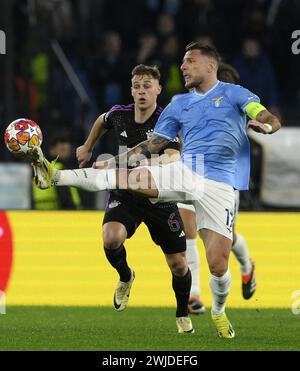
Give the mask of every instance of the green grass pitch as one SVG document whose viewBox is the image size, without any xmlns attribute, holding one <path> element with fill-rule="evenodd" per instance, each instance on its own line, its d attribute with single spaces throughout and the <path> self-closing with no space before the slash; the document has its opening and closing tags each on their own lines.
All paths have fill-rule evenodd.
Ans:
<svg viewBox="0 0 300 371">
<path fill-rule="evenodd" d="M 171 308 L 146 308 L 129 307 L 123 312 L 118 313 L 109 307 L 75 307 L 15 306 L 8 307 L 6 315 L 0 315 L 0 350 L 119 350 L 190 351 L 213 350 L 300 350 L 299 333 L 300 315 L 295 315 L 288 309 L 263 309 L 259 311 L 250 309 L 228 309 L 227 314 L 233 325 L 237 335 L 234 339 L 218 339 L 208 311 L 203 315 L 192 317 L 195 330 L 195 334 L 177 334 L 175 322 L 175 311 Z"/>
</svg>

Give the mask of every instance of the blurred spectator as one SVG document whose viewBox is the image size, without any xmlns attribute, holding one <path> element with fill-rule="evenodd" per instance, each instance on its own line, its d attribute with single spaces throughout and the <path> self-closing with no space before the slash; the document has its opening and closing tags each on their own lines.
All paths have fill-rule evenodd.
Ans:
<svg viewBox="0 0 300 371">
<path fill-rule="evenodd" d="M 199 42 L 204 45 L 214 46 L 212 45 L 214 45 L 213 38 L 211 35 L 207 34 L 201 34 L 203 35 L 199 35 L 195 36 L 194 41 Z"/>
<path fill-rule="evenodd" d="M 135 56 L 135 60 L 134 65 L 141 64 L 152 65 L 157 64 L 158 60 L 158 51 L 157 53 L 158 43 L 157 38 L 155 34 L 152 32 L 149 31 L 142 33 L 140 37 L 139 38 L 139 47 Z M 131 70 L 133 66 L 130 66 L 130 70 Z"/>
<path fill-rule="evenodd" d="M 163 88 L 161 95 L 159 99 L 160 103 L 165 106 L 169 103 L 171 99 L 175 94 L 182 93 L 184 90 L 182 79 L 182 75 L 180 70 L 181 54 L 180 46 L 178 38 L 175 34 L 167 38 L 164 42 L 160 55 L 161 59 L 160 69 L 161 73 L 161 81 Z"/>
<path fill-rule="evenodd" d="M 266 18 L 268 6 L 271 0 L 253 0 L 250 2 L 246 2 L 243 6 L 239 24 L 240 32 L 240 36 L 244 38 L 246 35 L 250 35 L 264 44 L 266 41 L 267 33 Z"/>
<path fill-rule="evenodd" d="M 176 26 L 174 17 L 171 15 L 166 14 L 162 14 L 158 16 L 158 17 L 156 25 L 156 31 L 158 39 L 160 45 L 164 43 L 165 40 L 176 32 Z"/>
<path fill-rule="evenodd" d="M 284 103 L 288 108 L 287 113 L 295 116 L 291 119 L 293 125 L 299 125 L 300 113 L 300 78 L 299 80 L 300 70 L 299 55 L 293 55 L 291 51 L 291 37 L 293 30 L 300 30 L 300 25 L 299 21 L 300 17 L 300 0 L 294 0 L 285 1 L 281 0 L 273 0 L 270 3 L 266 20 L 269 30 L 269 49 L 279 82 L 280 88 L 284 97 Z"/>
<path fill-rule="evenodd" d="M 74 18 L 72 3 L 70 0 L 36 0 L 34 3 L 30 4 L 31 8 L 35 12 L 31 14 L 32 22 L 37 23 L 39 28 L 41 27 L 43 23 L 49 27 L 52 33 L 52 37 L 61 40 L 69 40 L 73 38 L 75 29 Z"/>
<path fill-rule="evenodd" d="M 163 13 L 171 15 L 176 16 L 178 12 L 180 3 L 180 0 L 164 0 L 162 9 Z"/>
<path fill-rule="evenodd" d="M 113 105 L 122 101 L 123 99 L 124 72 L 125 66 L 122 51 L 122 43 L 120 35 L 116 32 L 112 31 L 108 31 L 103 34 L 101 45 L 99 45 L 99 53 L 96 58 L 92 78 L 92 80 L 95 85 L 95 90 L 97 98 L 97 102 L 99 110 L 107 110 Z"/>
<path fill-rule="evenodd" d="M 127 69 L 124 73 L 124 78 L 126 82 L 126 87 L 124 91 L 124 101 L 127 103 L 132 101 L 132 97 L 130 91 L 128 87 L 131 82 L 131 72 L 134 66 L 139 64 L 154 65 L 160 65 L 160 59 L 158 45 L 158 41 L 155 33 L 150 30 L 145 30 L 140 34 L 138 41 L 138 48 L 132 52 L 126 55 L 126 60 L 125 65 Z"/>
<path fill-rule="evenodd" d="M 46 190 L 41 190 L 33 183 L 32 193 L 33 203 L 33 208 L 40 210 L 50 210 L 65 209 L 63 210 L 78 209 L 81 207 L 81 202 L 78 190 L 73 187 L 53 187 Z M 49 150 L 49 158 L 53 160 L 57 159 L 55 167 L 60 170 L 71 167 L 70 161 L 72 156 L 72 146 L 69 139 L 65 136 L 61 135 L 52 140 Z"/>
<path fill-rule="evenodd" d="M 184 43 L 186 44 L 192 41 L 197 34 L 202 33 L 209 33 L 215 30 L 218 18 L 218 14 L 215 8 L 213 0 L 188 0 L 180 2 L 182 3 L 178 11 L 178 31 L 182 34 Z"/>
<path fill-rule="evenodd" d="M 152 26 L 153 18 L 150 10 L 148 7 L 147 1 L 143 0 L 132 0 L 128 1 L 120 0 L 105 0 L 102 10 L 103 29 L 107 30 L 110 29 L 117 31 L 122 37 L 122 39 L 127 48 L 131 50 L 132 48 L 136 47 L 137 40 L 140 33 Z"/>
<path fill-rule="evenodd" d="M 261 98 L 261 103 L 266 106 L 270 110 L 276 114 L 279 114 L 279 94 L 276 79 L 271 62 L 267 55 L 262 50 L 260 42 L 257 39 L 250 37 L 244 39 L 242 45 L 242 49 L 240 53 L 233 62 L 233 64 L 240 74 L 240 81 L 242 85 L 257 95 Z"/>
</svg>

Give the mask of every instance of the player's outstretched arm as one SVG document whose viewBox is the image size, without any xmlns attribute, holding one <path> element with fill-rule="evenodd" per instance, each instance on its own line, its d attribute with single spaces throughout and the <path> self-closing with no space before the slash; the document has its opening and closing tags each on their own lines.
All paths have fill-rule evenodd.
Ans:
<svg viewBox="0 0 300 371">
<path fill-rule="evenodd" d="M 151 138 L 139 144 L 128 151 L 115 157 L 108 161 L 100 162 L 94 164 L 93 168 L 101 169 L 106 168 L 117 166 L 122 163 L 123 164 L 127 163 L 129 165 L 138 165 L 140 161 L 148 157 L 152 154 L 157 154 L 166 147 L 171 140 L 160 136 L 155 133 Z"/>
<path fill-rule="evenodd" d="M 153 157 L 150 159 L 147 158 L 141 161 L 140 160 L 139 166 L 155 166 L 168 164 L 174 162 L 179 161 L 180 157 L 180 151 L 170 148 L 166 148 L 161 156 Z"/>
<path fill-rule="evenodd" d="M 281 124 L 277 117 L 270 112 L 266 109 L 262 110 L 256 114 L 255 119 L 250 120 L 248 123 L 248 128 L 250 128 L 255 131 L 258 132 L 265 134 L 272 134 L 279 130 L 281 128 Z M 250 118 L 252 118 L 251 115 Z"/>
<path fill-rule="evenodd" d="M 105 113 L 104 113 L 97 118 L 84 144 L 76 149 L 76 157 L 78 161 L 79 165 L 79 168 L 82 168 L 91 158 L 93 149 L 97 140 L 107 131 L 104 127 L 104 119 Z"/>
</svg>

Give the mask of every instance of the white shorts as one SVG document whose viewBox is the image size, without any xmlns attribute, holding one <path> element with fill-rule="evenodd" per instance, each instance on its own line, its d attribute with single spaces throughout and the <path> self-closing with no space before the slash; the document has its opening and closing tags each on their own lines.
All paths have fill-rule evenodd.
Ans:
<svg viewBox="0 0 300 371">
<path fill-rule="evenodd" d="M 151 203 L 162 202 L 181 202 L 190 204 L 194 206 L 196 214 L 197 229 L 199 230 L 204 228 L 212 230 L 223 235 L 232 240 L 232 229 L 234 214 L 235 195 L 232 187 L 226 184 L 205 178 L 193 172 L 181 162 L 179 161 L 168 164 L 157 166 L 147 166 L 152 175 L 159 194 L 157 199 L 150 199 Z"/>
<path fill-rule="evenodd" d="M 238 190 L 234 190 L 235 198 L 234 208 L 233 223 L 234 224 L 236 223 L 239 209 L 240 198 L 240 194 Z M 190 211 L 195 213 L 196 212 L 195 208 L 193 204 L 179 203 L 177 203 L 177 207 L 180 209 L 182 209 Z"/>
<path fill-rule="evenodd" d="M 238 190 L 236 190 L 234 191 L 235 195 L 235 199 L 234 212 L 233 223 L 236 223 L 237 219 L 237 217 L 239 209 L 240 198 L 240 194 Z"/>
</svg>

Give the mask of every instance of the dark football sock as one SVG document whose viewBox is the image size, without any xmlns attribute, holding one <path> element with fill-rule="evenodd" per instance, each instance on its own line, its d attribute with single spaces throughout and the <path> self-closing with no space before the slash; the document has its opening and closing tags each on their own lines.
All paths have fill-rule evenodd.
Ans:
<svg viewBox="0 0 300 371">
<path fill-rule="evenodd" d="M 192 279 L 190 270 L 188 268 L 188 271 L 185 276 L 177 276 L 173 274 L 172 275 L 172 286 L 175 293 L 177 304 L 176 317 L 181 317 L 188 316 L 188 302 L 190 294 L 191 284 Z"/>
<path fill-rule="evenodd" d="M 120 281 L 124 282 L 128 282 L 131 278 L 131 271 L 127 263 L 126 256 L 126 251 L 123 244 L 121 246 L 116 249 L 106 249 L 104 246 L 104 249 L 107 259 L 110 263 L 117 271 L 118 272 L 120 277 Z"/>
</svg>

